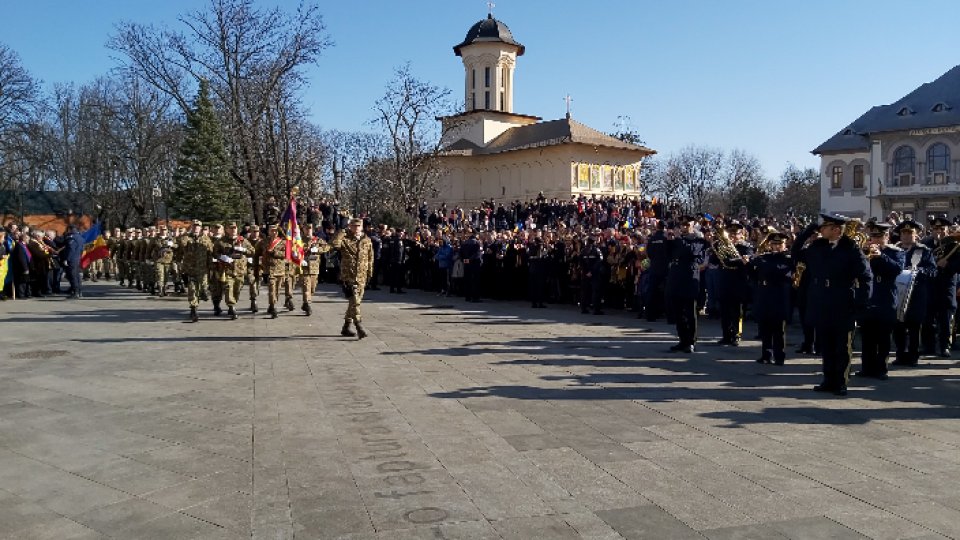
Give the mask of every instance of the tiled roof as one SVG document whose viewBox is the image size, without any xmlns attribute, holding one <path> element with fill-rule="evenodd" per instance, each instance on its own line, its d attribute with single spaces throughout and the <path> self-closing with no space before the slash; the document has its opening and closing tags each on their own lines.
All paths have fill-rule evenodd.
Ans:
<svg viewBox="0 0 960 540">
<path fill-rule="evenodd" d="M 567 144 L 581 144 L 635 151 L 648 155 L 657 153 L 646 147 L 625 142 L 568 118 L 510 128 L 495 138 L 485 147 L 481 148 L 470 142 L 463 139 L 453 142 L 443 150 L 468 155 L 486 155 L 526 149 Z"/>
</svg>

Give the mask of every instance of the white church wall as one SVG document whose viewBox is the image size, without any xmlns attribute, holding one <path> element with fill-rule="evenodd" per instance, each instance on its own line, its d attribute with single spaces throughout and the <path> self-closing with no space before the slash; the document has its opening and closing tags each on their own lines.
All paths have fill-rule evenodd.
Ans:
<svg viewBox="0 0 960 540">
<path fill-rule="evenodd" d="M 822 155 L 820 167 L 820 200 L 821 212 L 834 213 L 865 219 L 871 218 L 871 205 L 868 197 L 873 186 L 870 151 L 849 153 Z M 864 187 L 857 189 L 853 188 L 853 165 L 864 165 Z M 833 167 L 840 167 L 843 172 L 843 179 L 839 188 L 832 188 Z"/>
</svg>

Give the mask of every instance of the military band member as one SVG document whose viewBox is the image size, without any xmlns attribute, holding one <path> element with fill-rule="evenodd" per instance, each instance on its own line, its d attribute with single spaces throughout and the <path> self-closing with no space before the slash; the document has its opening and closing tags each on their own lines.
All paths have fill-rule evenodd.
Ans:
<svg viewBox="0 0 960 540">
<path fill-rule="evenodd" d="M 923 227 L 913 220 L 905 220 L 894 229 L 900 236 L 899 248 L 904 251 L 904 269 L 917 272 L 904 317 L 894 325 L 894 340 L 896 344 L 896 359 L 890 364 L 897 366 L 917 366 L 920 354 L 919 349 L 920 329 L 929 308 L 929 295 L 931 284 L 937 272 L 937 267 L 930 248 L 918 242 Z"/>
<path fill-rule="evenodd" d="M 599 232 L 595 232 L 592 236 L 588 237 L 585 245 L 580 254 L 580 303 L 581 313 L 588 314 L 592 308 L 594 314 L 598 315 L 602 314 L 602 283 L 603 278 L 601 265 L 603 264 L 603 253 L 598 243 Z"/>
<path fill-rule="evenodd" d="M 260 269 L 268 276 L 268 308 L 267 313 L 274 319 L 278 317 L 278 313 L 276 307 L 282 283 L 287 280 L 286 246 L 283 238 L 279 236 L 277 225 L 270 225 L 268 229 L 268 235 L 265 247 L 263 251 L 263 258 Z"/>
<path fill-rule="evenodd" d="M 750 258 L 753 254 L 754 248 L 742 240 L 743 225 L 738 222 L 732 222 L 724 228 L 737 253 L 718 253 L 715 249 L 712 256 L 719 266 L 719 273 L 718 296 L 722 336 L 718 343 L 720 345 L 738 346 L 741 341 L 744 307 L 748 300 L 749 294 L 747 266 Z"/>
<path fill-rule="evenodd" d="M 924 353 L 930 355 L 936 354 L 943 358 L 949 358 L 953 335 L 953 322 L 957 307 L 957 296 L 958 272 L 960 272 L 960 250 L 956 249 L 958 238 L 947 236 L 947 231 L 951 224 L 949 220 L 943 217 L 936 217 L 931 222 L 931 235 L 922 242 L 933 251 L 937 272 L 930 285 L 929 308 L 921 331 Z"/>
<path fill-rule="evenodd" d="M 768 363 L 775 362 L 778 366 L 785 363 L 785 340 L 786 324 L 792 310 L 790 300 L 793 278 L 793 262 L 785 247 L 788 235 L 778 232 L 770 232 L 763 243 L 767 252 L 753 257 L 748 266 L 749 272 L 756 285 L 756 293 L 753 306 L 753 313 L 758 323 L 762 353 L 757 363 Z"/>
<path fill-rule="evenodd" d="M 843 234 L 843 226 L 849 221 L 846 217 L 830 214 L 821 214 L 822 222 L 819 227 L 815 221 L 797 237 L 796 242 L 804 243 L 818 228 L 821 236 L 799 252 L 810 280 L 807 290 L 807 308 L 806 315 L 810 323 L 815 326 L 822 359 L 823 381 L 813 388 L 819 392 L 831 392 L 839 396 L 846 396 L 851 356 L 851 347 L 856 313 L 865 306 L 869 298 L 873 278 L 866 257 L 855 241 Z"/>
<path fill-rule="evenodd" d="M 887 361 L 891 346 L 891 337 L 896 317 L 896 279 L 904 268 L 904 252 L 899 248 L 888 243 L 890 225 L 886 223 L 870 222 L 866 228 L 869 239 L 866 249 L 868 259 L 873 276 L 873 286 L 870 298 L 865 310 L 859 317 L 862 344 L 861 369 L 856 376 L 887 380 Z"/>
<path fill-rule="evenodd" d="M 697 299 L 699 294 L 701 273 L 706 267 L 709 245 L 695 229 L 695 219 L 685 216 L 669 226 L 666 235 L 666 252 L 669 260 L 665 294 L 667 308 L 672 312 L 670 317 L 676 325 L 679 342 L 669 349 L 673 352 L 694 353 L 697 339 Z"/>
<path fill-rule="evenodd" d="M 183 256 L 182 271 L 187 283 L 187 291 L 190 310 L 190 319 L 193 323 L 198 321 L 197 308 L 199 304 L 201 292 L 206 288 L 214 249 L 213 243 L 209 237 L 202 232 L 202 222 L 194 220 L 190 233 L 180 237 L 180 243 Z"/>
<path fill-rule="evenodd" d="M 330 246 L 318 237 L 314 236 L 314 226 L 308 223 L 304 228 L 304 236 L 305 242 L 303 259 L 301 263 L 300 276 L 300 282 L 302 293 L 302 310 L 307 317 L 312 314 L 311 302 L 313 294 L 316 290 L 322 261 L 322 254 L 330 251 Z"/>
<path fill-rule="evenodd" d="M 340 334 L 349 337 L 354 335 L 350 327 L 352 321 L 355 326 L 357 339 L 364 339 L 367 334 L 361 323 L 362 319 L 360 308 L 365 287 L 373 271 L 373 265 L 374 259 L 372 242 L 363 232 L 363 223 L 361 219 L 355 218 L 349 221 L 347 229 L 339 232 L 331 242 L 331 247 L 339 251 L 341 264 L 340 273 L 340 281 L 348 301 L 348 305 L 344 318 L 344 324 Z"/>
</svg>

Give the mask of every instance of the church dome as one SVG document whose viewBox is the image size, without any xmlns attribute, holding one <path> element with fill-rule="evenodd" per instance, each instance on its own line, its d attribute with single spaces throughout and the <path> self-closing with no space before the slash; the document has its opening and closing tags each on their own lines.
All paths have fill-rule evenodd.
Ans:
<svg viewBox="0 0 960 540">
<path fill-rule="evenodd" d="M 454 51 L 457 56 L 461 56 L 461 48 L 477 43 L 490 42 L 500 42 L 518 47 L 517 56 L 523 55 L 525 50 L 523 45 L 515 41 L 511 32 L 507 26 L 502 22 L 493 18 L 492 14 L 475 24 L 469 29 L 463 42 L 453 47 Z"/>
</svg>

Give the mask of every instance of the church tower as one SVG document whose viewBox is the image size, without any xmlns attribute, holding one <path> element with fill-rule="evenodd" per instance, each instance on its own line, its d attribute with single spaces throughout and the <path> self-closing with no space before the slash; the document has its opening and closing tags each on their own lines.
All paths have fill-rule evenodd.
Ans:
<svg viewBox="0 0 960 540">
<path fill-rule="evenodd" d="M 488 17 L 474 24 L 469 30 L 463 42 L 453 47 L 456 56 L 461 56 L 465 72 L 465 85 L 464 100 L 466 112 L 481 110 L 513 113 L 513 90 L 514 72 L 517 57 L 524 54 L 525 50 L 523 45 L 514 40 L 512 33 L 504 23 L 494 18 L 490 13 Z"/>
</svg>

